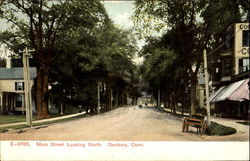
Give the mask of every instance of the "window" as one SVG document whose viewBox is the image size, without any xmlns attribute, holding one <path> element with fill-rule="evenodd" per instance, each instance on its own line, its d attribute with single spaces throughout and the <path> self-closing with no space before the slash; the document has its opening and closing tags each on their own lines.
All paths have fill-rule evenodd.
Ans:
<svg viewBox="0 0 250 161">
<path fill-rule="evenodd" d="M 15 82 L 15 90 L 17 91 L 24 90 L 24 82 Z"/>
<path fill-rule="evenodd" d="M 249 46 L 250 38 L 250 30 L 243 30 L 243 31 L 242 35 L 243 33 L 242 38 L 242 45 L 243 47 L 248 46 Z"/>
<path fill-rule="evenodd" d="M 229 37 L 231 36 L 227 35 L 225 38 L 225 49 L 231 49 L 232 47 L 232 41 L 233 39 Z"/>
<path fill-rule="evenodd" d="M 242 58 L 244 59 L 239 59 L 239 73 L 245 72 L 249 70 L 249 59 L 247 58 Z"/>
<path fill-rule="evenodd" d="M 232 72 L 232 59 L 230 58 L 226 58 L 222 60 L 222 76 L 224 77 L 231 76 Z"/>
<path fill-rule="evenodd" d="M 22 99 L 23 101 L 22 96 L 20 93 L 18 96 L 17 94 L 16 101 L 16 107 L 22 107 Z"/>
</svg>

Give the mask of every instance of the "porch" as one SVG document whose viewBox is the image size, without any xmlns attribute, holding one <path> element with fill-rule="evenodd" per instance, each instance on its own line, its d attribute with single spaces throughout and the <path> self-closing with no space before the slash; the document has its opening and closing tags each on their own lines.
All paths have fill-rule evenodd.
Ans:
<svg viewBox="0 0 250 161">
<path fill-rule="evenodd" d="M 0 95 L 0 114 L 10 114 L 18 112 L 21 112 L 23 115 L 25 112 L 24 95 L 24 93 L 22 92 L 17 93 L 13 92 L 1 92 Z"/>
</svg>

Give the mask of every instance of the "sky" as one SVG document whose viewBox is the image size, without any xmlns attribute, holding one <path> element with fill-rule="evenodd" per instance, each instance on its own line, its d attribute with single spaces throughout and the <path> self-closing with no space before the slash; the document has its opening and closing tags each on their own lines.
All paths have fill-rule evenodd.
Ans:
<svg viewBox="0 0 250 161">
<path fill-rule="evenodd" d="M 131 19 L 132 14 L 133 16 L 134 8 L 135 6 L 133 1 L 122 1 L 115 0 L 111 1 L 102 1 L 103 4 L 109 16 L 116 26 L 123 29 L 128 29 L 133 27 L 133 23 Z M 142 58 L 138 58 L 136 55 L 135 60 L 134 58 L 135 63 L 139 64 L 142 62 Z M 143 44 L 143 42 L 139 41 L 138 45 L 140 49 Z M 0 25 L 0 29 L 4 30 L 3 29 L 4 26 Z"/>
<path fill-rule="evenodd" d="M 104 3 L 103 1 L 104 7 L 105 7 L 107 12 L 109 16 L 113 21 L 116 24 L 120 27 L 123 28 L 131 28 L 133 25 L 133 23 L 131 19 L 129 18 L 132 16 L 134 9 L 135 5 L 134 7 L 133 1 L 105 1 Z"/>
<path fill-rule="evenodd" d="M 109 16 L 116 26 L 121 27 L 119 28 L 126 29 L 133 28 L 133 23 L 131 17 L 133 14 L 135 6 L 133 1 L 104 1 L 103 3 L 106 10 Z M 137 56 L 137 54 L 133 60 L 136 64 L 142 64 L 143 58 Z M 138 47 L 141 48 L 144 43 L 144 41 L 138 41 Z"/>
</svg>

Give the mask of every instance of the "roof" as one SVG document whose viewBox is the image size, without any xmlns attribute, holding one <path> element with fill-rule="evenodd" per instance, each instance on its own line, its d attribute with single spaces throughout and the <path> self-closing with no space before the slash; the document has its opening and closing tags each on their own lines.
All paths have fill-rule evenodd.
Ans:
<svg viewBox="0 0 250 161">
<path fill-rule="evenodd" d="M 11 68 L 0 68 L 0 80 L 8 80 L 19 79 L 23 79 L 23 68 L 21 67 L 15 67 Z M 36 69 L 35 67 L 30 67 L 30 79 L 35 79 L 37 74 Z"/>
</svg>

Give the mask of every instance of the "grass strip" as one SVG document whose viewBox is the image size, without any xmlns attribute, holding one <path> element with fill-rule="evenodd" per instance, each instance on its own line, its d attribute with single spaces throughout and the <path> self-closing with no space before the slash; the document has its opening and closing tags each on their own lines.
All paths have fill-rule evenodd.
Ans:
<svg viewBox="0 0 250 161">
<path fill-rule="evenodd" d="M 82 115 L 69 118 L 62 119 L 58 120 L 49 121 L 37 123 L 33 123 L 33 127 L 39 126 L 52 124 L 62 122 L 71 121 L 77 119 L 86 117 L 86 114 Z M 6 132 L 12 130 L 17 130 L 26 128 L 31 127 L 25 124 L 24 124 L 22 125 L 9 126 L 0 128 L 0 133 Z"/>
<path fill-rule="evenodd" d="M 237 122 L 237 123 L 250 126 L 250 121 L 243 121 L 241 122 Z"/>
<path fill-rule="evenodd" d="M 26 116 L 24 115 L 1 115 L 0 118 L 0 124 L 16 123 L 21 122 L 25 122 L 26 120 Z M 60 117 L 62 115 L 50 115 L 50 118 Z M 32 118 L 33 121 L 40 120 L 42 119 L 36 119 L 36 116 L 33 116 L 33 120 Z"/>
<path fill-rule="evenodd" d="M 60 119 L 58 120 L 48 121 L 37 123 L 33 123 L 33 127 L 52 124 L 63 122 L 70 121 L 77 119 L 86 117 L 95 115 L 97 114 L 96 112 L 92 112 L 92 113 L 85 114 L 72 117 L 68 118 Z M 31 127 L 25 124 L 24 124 L 22 125 L 9 126 L 0 128 L 0 133 L 2 133 L 12 130 L 17 130 L 26 128 Z M 109 111 L 111 110 L 103 110 L 102 108 L 101 113 L 101 114 Z M 58 117 L 58 115 L 52 115 L 51 119 L 53 117 Z M 18 121 L 21 122 L 25 122 L 25 120 L 24 121 Z M 25 119 L 25 115 L 24 117 L 23 115 L 24 119 Z"/>
</svg>

